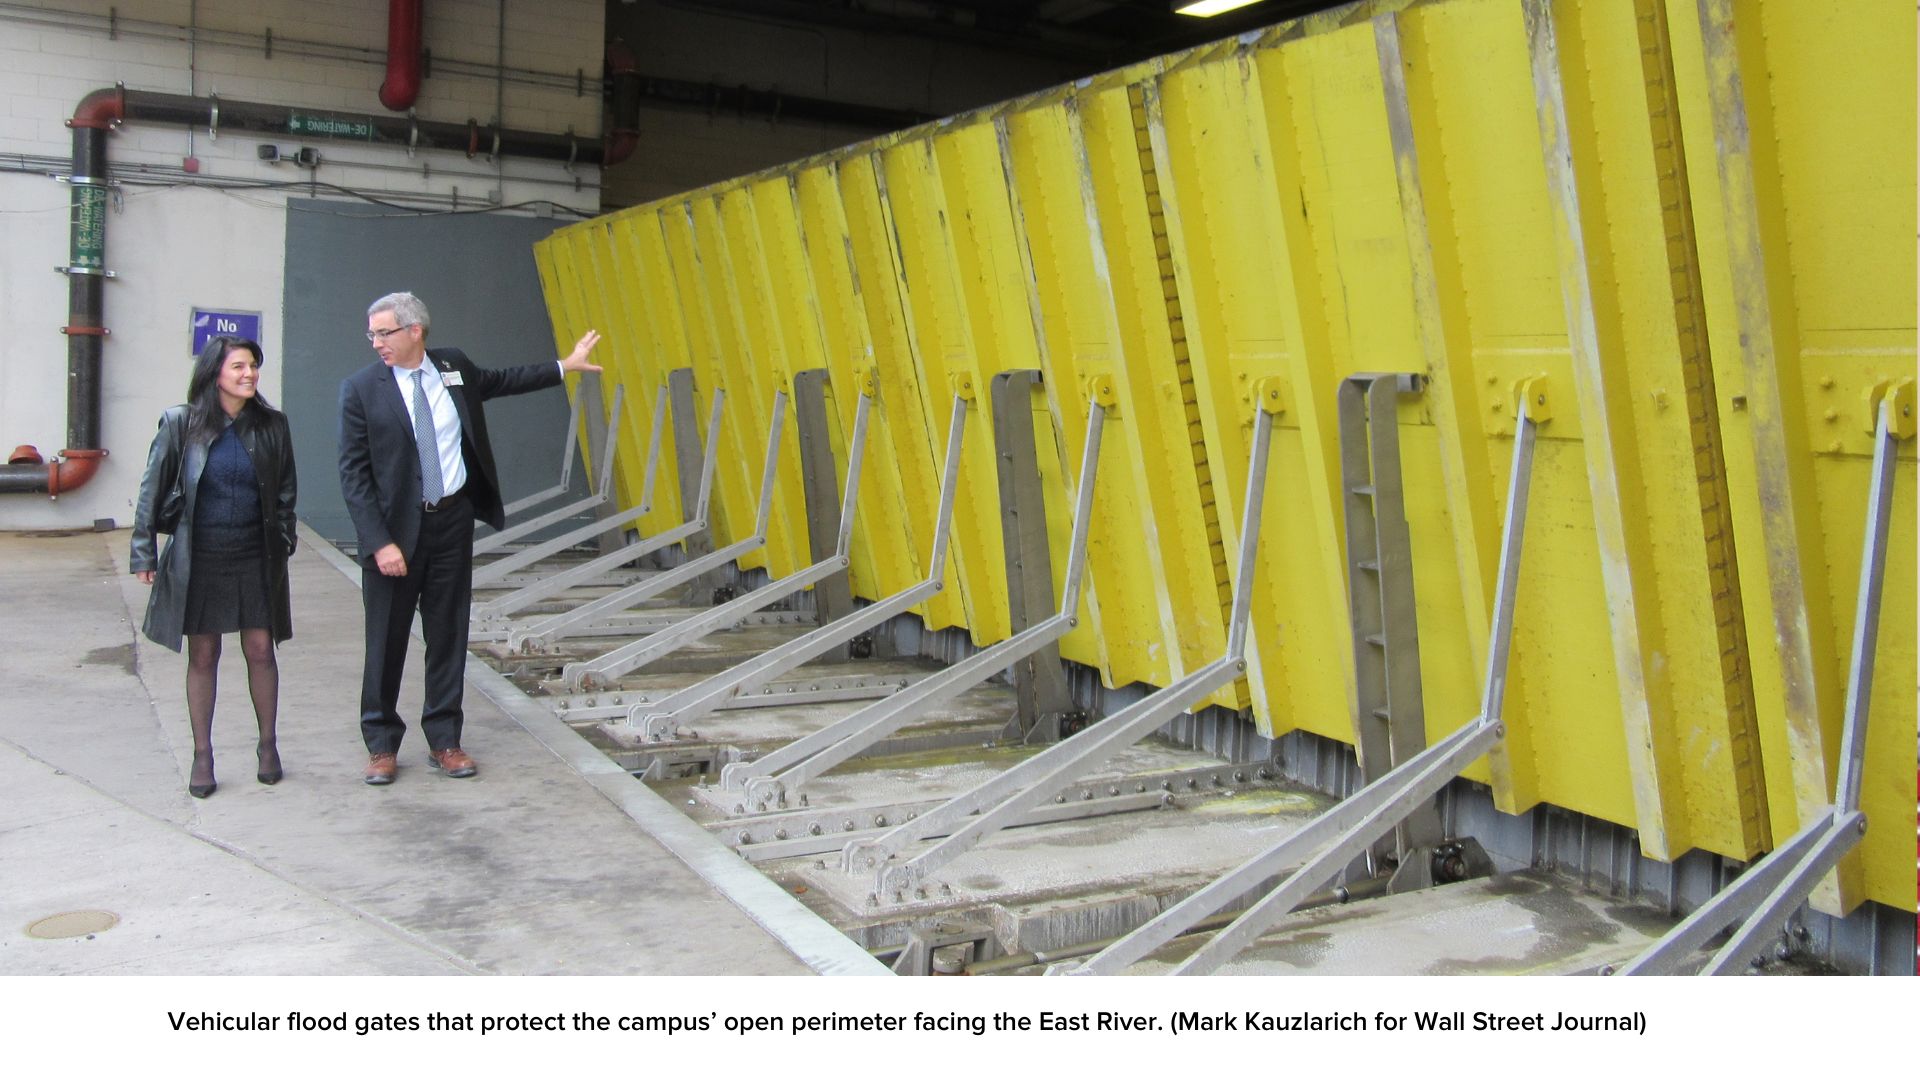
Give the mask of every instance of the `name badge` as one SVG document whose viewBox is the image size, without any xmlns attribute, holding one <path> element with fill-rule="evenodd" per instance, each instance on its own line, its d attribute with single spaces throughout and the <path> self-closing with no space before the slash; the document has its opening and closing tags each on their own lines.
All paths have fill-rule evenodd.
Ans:
<svg viewBox="0 0 1920 1080">
<path fill-rule="evenodd" d="M 443 385 L 450 386 L 464 386 L 462 373 L 456 370 L 449 370 L 441 372 Z"/>
</svg>

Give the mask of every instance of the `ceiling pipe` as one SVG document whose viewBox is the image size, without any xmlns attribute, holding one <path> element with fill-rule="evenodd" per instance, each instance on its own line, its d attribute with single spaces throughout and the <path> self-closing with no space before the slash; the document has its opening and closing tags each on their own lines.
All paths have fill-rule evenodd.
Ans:
<svg viewBox="0 0 1920 1080">
<path fill-rule="evenodd" d="M 470 157 L 504 155 L 598 165 L 603 159 L 602 145 L 565 134 L 519 131 L 479 125 L 425 121 L 130 90 L 118 86 L 94 91 L 81 100 L 68 124 L 72 131 L 70 263 L 57 269 L 69 279 L 69 315 L 61 331 L 68 339 L 67 447 L 53 461 L 44 461 L 33 447 L 20 447 L 0 469 L 0 494 L 43 493 L 54 496 L 79 489 L 93 477 L 109 452 L 100 445 L 101 375 L 104 342 L 110 332 L 103 322 L 105 280 L 114 275 L 105 266 L 108 177 L 107 133 L 124 122 L 141 122 L 189 125 L 316 138 L 341 138 L 401 146 L 462 151 Z M 630 154 L 637 132 L 622 141 Z"/>
<path fill-rule="evenodd" d="M 126 121 L 191 125 L 305 139 L 332 139 L 358 143 L 465 152 L 469 157 L 496 155 L 594 165 L 602 164 L 603 150 L 599 140 L 566 133 L 526 131 L 481 124 L 471 119 L 463 123 L 423 120 L 405 116 L 382 116 L 362 113 L 122 89 Z"/>
<path fill-rule="evenodd" d="M 378 96 L 383 107 L 396 112 L 403 112 L 413 107 L 418 97 L 423 76 L 423 22 L 424 0 L 389 0 L 389 26 L 386 76 L 379 90 Z"/>
</svg>

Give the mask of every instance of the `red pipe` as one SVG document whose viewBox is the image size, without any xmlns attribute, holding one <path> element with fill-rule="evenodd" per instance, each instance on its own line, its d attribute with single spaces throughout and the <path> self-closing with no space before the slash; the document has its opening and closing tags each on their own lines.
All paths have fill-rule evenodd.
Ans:
<svg viewBox="0 0 1920 1080">
<path fill-rule="evenodd" d="M 638 146 L 639 77 L 634 54 L 622 39 L 615 38 L 608 42 L 605 53 L 605 62 L 613 93 L 603 144 L 602 166 L 616 165 L 626 160 Z"/>
<path fill-rule="evenodd" d="M 56 497 L 65 491 L 75 490 L 87 483 L 95 474 L 108 451 L 96 450 L 65 449 L 59 460 L 48 463 L 49 482 L 48 491 L 50 497 Z"/>
<path fill-rule="evenodd" d="M 70 127 L 100 129 L 108 129 L 125 118 L 125 96 L 124 85 L 92 91 L 76 105 L 73 117 L 66 123 Z"/>
<path fill-rule="evenodd" d="M 60 331 L 69 336 L 69 439 L 98 439 L 98 351 L 108 331 L 98 324 L 100 308 L 99 277 L 70 275 L 68 323 Z M 66 449 L 54 461 L 46 461 L 35 447 L 24 445 L 16 447 L 0 470 L 0 493 L 45 492 L 52 497 L 81 488 L 96 474 L 107 450 L 95 448 Z M 67 124 L 75 130 L 74 177 L 96 172 L 95 182 L 106 176 L 105 137 L 126 115 L 125 89 L 119 86 L 92 91 L 79 102 Z"/>
<path fill-rule="evenodd" d="M 383 106 L 392 111 L 405 111 L 413 106 L 418 96 L 422 79 L 423 61 L 423 16 L 424 0 L 389 0 L 389 35 L 387 73 L 377 95 Z"/>
</svg>

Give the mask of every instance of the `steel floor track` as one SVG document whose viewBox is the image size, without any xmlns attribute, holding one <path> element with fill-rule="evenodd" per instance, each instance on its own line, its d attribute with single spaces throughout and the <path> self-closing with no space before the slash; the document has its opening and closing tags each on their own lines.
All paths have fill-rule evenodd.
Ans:
<svg viewBox="0 0 1920 1080">
<path fill-rule="evenodd" d="M 590 694 L 571 693 L 557 679 L 564 663 L 590 657 L 630 639 L 581 636 L 547 653 L 520 655 L 497 643 L 476 643 L 474 651 L 613 761 L 646 782 L 721 845 L 734 851 L 837 929 L 884 960 L 909 955 L 912 941 L 931 942 L 989 969 L 1038 974 L 1044 966 L 1018 959 L 1036 951 L 1058 957 L 1125 933 L 1299 827 L 1331 803 L 1328 797 L 1280 781 L 1259 764 L 1235 763 L 1152 736 L 1055 793 L 1017 824 L 957 857 L 913 894 L 876 895 L 872 872 L 842 869 L 842 848 L 917 816 L 1043 749 L 1005 740 L 1017 710 L 1013 689 L 997 680 L 969 690 L 808 784 L 783 806 L 760 809 L 718 783 L 726 764 L 758 757 L 861 709 L 865 700 L 724 709 L 694 719 L 675 737 L 652 742 L 608 728 L 610 707 L 665 696 L 806 632 L 811 619 L 796 614 L 792 624 L 751 626 L 718 633 Z M 1224 969 L 1236 973 L 1579 973 L 1621 963 L 1657 937 L 1666 920 L 1646 909 L 1610 903 L 1547 875 L 1522 873 L 1297 913 Z M 802 665 L 782 680 L 809 686 L 841 680 L 906 683 L 940 669 L 920 658 Z M 1177 938 L 1132 973 L 1166 972 L 1205 935 Z M 661 606 L 649 612 L 692 615 L 701 609 Z M 581 603 L 591 589 L 558 598 Z"/>
</svg>

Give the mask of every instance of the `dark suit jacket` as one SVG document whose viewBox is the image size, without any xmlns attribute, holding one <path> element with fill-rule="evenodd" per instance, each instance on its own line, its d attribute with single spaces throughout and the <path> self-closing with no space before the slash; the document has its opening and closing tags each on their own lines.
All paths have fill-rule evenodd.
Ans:
<svg viewBox="0 0 1920 1080">
<path fill-rule="evenodd" d="M 360 558 L 370 566 L 375 552 L 389 543 L 397 544 L 408 561 L 413 559 L 423 514 L 418 459 L 413 425 L 392 370 L 378 360 L 342 381 L 340 403 L 339 458 L 343 498 L 357 530 Z M 477 367 L 458 348 L 428 349 L 427 358 L 443 374 L 458 372 L 462 385 L 447 387 L 461 424 L 463 457 L 468 478 L 462 491 L 471 499 L 476 519 L 502 529 L 505 517 L 482 405 L 486 400 L 557 386 L 563 381 L 558 362 L 551 361 L 498 370 Z"/>
</svg>

